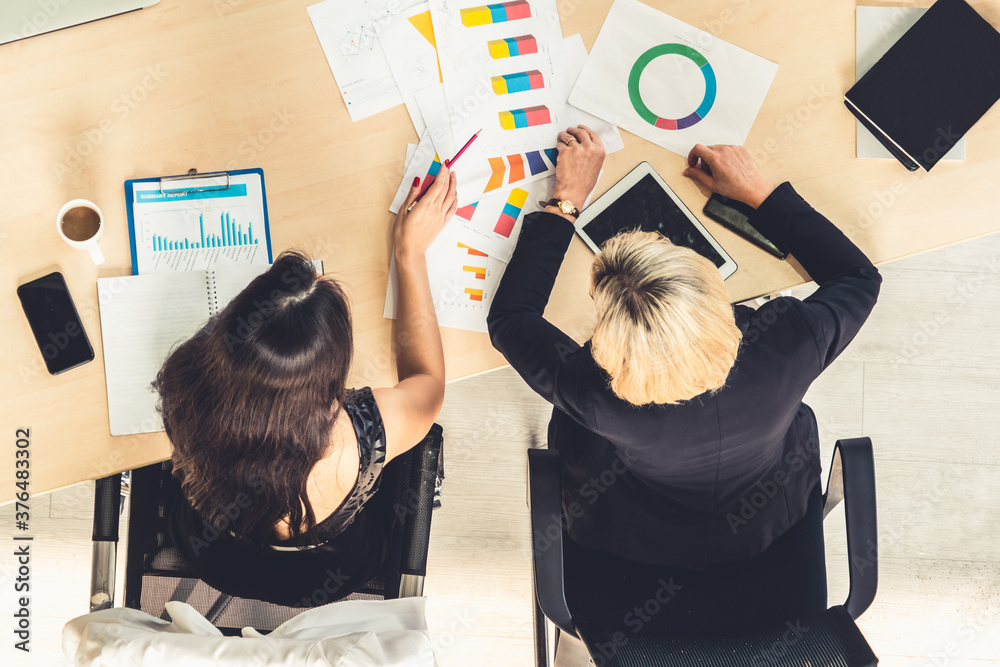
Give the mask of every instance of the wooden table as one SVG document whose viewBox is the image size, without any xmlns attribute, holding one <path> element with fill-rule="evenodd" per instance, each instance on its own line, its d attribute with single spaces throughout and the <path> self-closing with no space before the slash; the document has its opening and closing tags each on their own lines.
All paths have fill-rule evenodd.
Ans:
<svg viewBox="0 0 1000 667">
<path fill-rule="evenodd" d="M 1 502 L 13 498 L 15 428 L 31 428 L 31 490 L 37 493 L 168 458 L 171 449 L 164 433 L 111 438 L 109 431 L 96 278 L 131 273 L 123 187 L 125 179 L 228 168 L 262 167 L 266 175 L 274 252 L 294 246 L 324 261 L 327 270 L 345 283 L 354 306 L 356 360 L 349 382 L 354 385 L 384 385 L 395 381 L 390 322 L 382 318 L 389 257 L 390 200 L 400 180 L 406 143 L 417 140 L 403 106 L 352 124 L 305 10 L 310 0 L 215 0 L 210 3 L 163 0 L 157 7 L 0 46 L 0 187 L 3 191 L 0 236 L 4 352 L 0 378 Z M 966 162 L 938 164 L 932 174 L 908 173 L 894 161 L 860 161 L 855 158 L 855 122 L 840 100 L 854 80 L 854 1 L 717 0 L 695 3 L 663 0 L 648 3 L 781 65 L 746 145 L 767 175 L 776 182 L 788 180 L 879 263 L 996 231 L 1000 226 L 1000 113 L 995 109 L 970 132 Z M 17 285 L 55 270 L 64 273 L 96 352 L 95 362 L 59 376 L 48 375 L 14 293 Z M 737 261 L 740 270 L 727 282 L 734 301 L 790 287 L 809 279 L 793 262 L 780 262 L 709 221 L 705 223 Z M 589 337 L 594 317 L 585 282 L 592 255 L 580 241 L 573 242 L 546 314 L 580 342 Z M 683 159 L 625 132 L 626 149 L 608 158 L 599 193 L 644 159 L 649 161 L 695 212 L 707 196 L 680 175 Z M 96 268 L 86 253 L 70 249 L 55 234 L 54 216 L 65 200 L 88 197 L 103 207 L 107 227 L 101 244 L 108 262 Z M 448 378 L 464 378 L 505 364 L 484 334 L 444 329 Z M 559 0 L 564 35 L 580 32 L 589 49 L 596 37 L 612 0 Z M 1000 25 L 1000 5 L 980 0 L 971 2 L 988 20 Z"/>
</svg>

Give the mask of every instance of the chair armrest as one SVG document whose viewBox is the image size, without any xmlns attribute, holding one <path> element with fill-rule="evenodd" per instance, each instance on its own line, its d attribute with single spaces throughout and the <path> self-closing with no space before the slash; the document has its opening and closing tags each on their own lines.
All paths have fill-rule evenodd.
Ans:
<svg viewBox="0 0 1000 667">
<path fill-rule="evenodd" d="M 441 455 L 443 443 L 443 431 L 440 425 L 434 424 L 422 442 L 413 448 L 411 455 L 413 457 L 405 496 L 407 504 L 405 511 L 406 520 L 404 524 L 402 542 L 405 546 L 399 574 L 426 577 L 426 571 L 432 514 L 439 458 Z"/>
<path fill-rule="evenodd" d="M 858 618 L 869 608 L 877 592 L 878 574 L 877 510 L 873 447 L 870 438 L 863 437 L 838 441 L 835 446 L 825 500 L 824 517 L 843 499 L 845 506 L 846 531 L 850 574 L 850 590 L 844 606 L 853 620 Z"/>
<path fill-rule="evenodd" d="M 536 602 L 544 615 L 562 630 L 576 636 L 575 628 L 565 597 L 563 555 L 563 523 L 561 501 L 561 485 L 559 452 L 551 449 L 528 449 L 528 502 L 531 521 L 533 581 Z"/>
<path fill-rule="evenodd" d="M 115 583 L 116 549 L 119 536 L 119 514 L 121 491 L 121 474 L 116 474 L 96 480 L 94 506 L 92 541 L 93 545 L 91 581 L 90 610 L 95 611 L 113 606 Z"/>
</svg>

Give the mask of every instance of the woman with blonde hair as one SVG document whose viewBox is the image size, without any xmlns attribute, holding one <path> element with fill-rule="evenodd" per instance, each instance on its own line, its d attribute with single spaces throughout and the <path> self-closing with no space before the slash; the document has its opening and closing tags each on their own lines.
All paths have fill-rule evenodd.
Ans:
<svg viewBox="0 0 1000 667">
<path fill-rule="evenodd" d="M 787 247 L 820 287 L 808 299 L 776 298 L 757 309 L 731 305 L 719 273 L 710 261 L 653 233 L 627 232 L 608 240 L 593 261 L 590 289 L 597 316 L 593 337 L 582 346 L 543 318 L 543 311 L 574 231 L 575 209 L 595 187 L 605 152 L 597 135 L 583 126 L 560 133 L 555 190 L 545 211 L 529 215 L 491 307 L 488 323 L 492 342 L 531 387 L 555 406 L 549 426 L 548 445 L 561 453 L 567 579 L 585 580 L 589 601 L 569 600 L 572 612 L 635 632 L 634 590 L 671 600 L 658 614 L 637 624 L 643 631 L 669 628 L 673 632 L 737 630 L 826 609 L 826 581 L 803 561 L 823 558 L 818 427 L 812 410 L 801 401 L 810 385 L 854 337 L 876 303 L 881 278 L 874 266 L 848 238 L 785 184 L 775 187 L 758 172 L 742 146 L 694 146 L 684 175 L 711 190 L 757 209 L 751 223 L 767 237 Z M 663 592 L 664 582 L 675 582 L 679 591 Z M 567 592 L 586 588 L 567 581 Z"/>
</svg>

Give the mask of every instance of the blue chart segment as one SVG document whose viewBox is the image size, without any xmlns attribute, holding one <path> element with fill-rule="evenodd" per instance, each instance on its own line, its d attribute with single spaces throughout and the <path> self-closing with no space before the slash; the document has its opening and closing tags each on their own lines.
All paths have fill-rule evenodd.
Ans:
<svg viewBox="0 0 1000 667">
<path fill-rule="evenodd" d="M 237 223 L 227 210 L 219 214 L 217 232 L 206 233 L 204 214 L 199 214 L 199 225 L 200 237 L 196 239 L 189 238 L 177 239 L 154 234 L 152 238 L 154 252 L 193 249 L 255 245 L 259 244 L 259 238 L 254 236 L 252 223 L 247 222 L 245 231 L 242 223 Z"/>
</svg>

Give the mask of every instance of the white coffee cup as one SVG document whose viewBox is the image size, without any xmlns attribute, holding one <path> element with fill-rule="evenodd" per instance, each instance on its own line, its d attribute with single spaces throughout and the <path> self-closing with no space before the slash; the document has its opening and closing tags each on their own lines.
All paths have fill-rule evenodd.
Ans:
<svg viewBox="0 0 1000 667">
<path fill-rule="evenodd" d="M 87 250 L 95 264 L 102 264 L 105 260 L 104 255 L 97 244 L 103 232 L 103 215 L 99 207 L 93 202 L 83 199 L 74 199 L 63 205 L 57 216 L 56 224 L 59 235 L 67 244 L 74 248 Z M 91 231 L 93 227 L 93 217 L 81 212 L 75 212 L 67 218 L 67 214 L 78 208 L 88 209 L 96 214 L 97 222 L 96 231 Z M 67 224 L 70 235 L 66 233 L 63 226 Z"/>
</svg>

